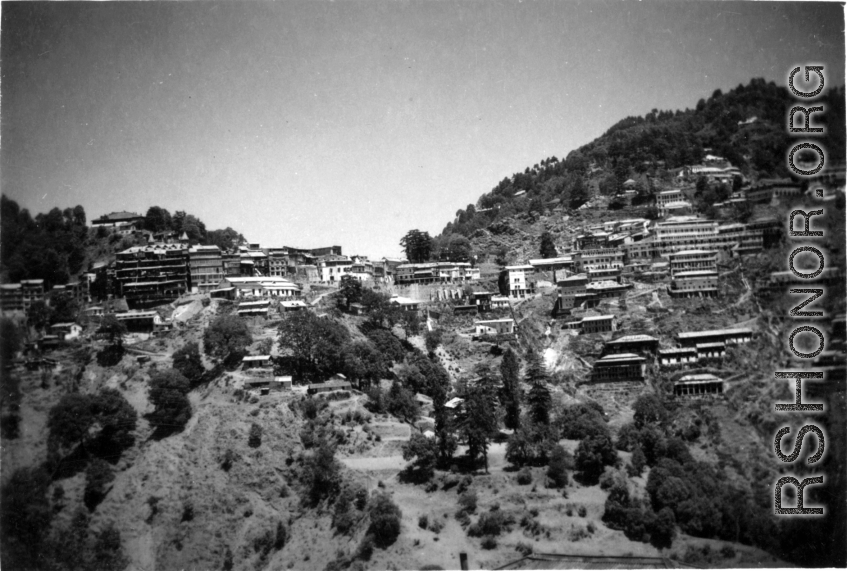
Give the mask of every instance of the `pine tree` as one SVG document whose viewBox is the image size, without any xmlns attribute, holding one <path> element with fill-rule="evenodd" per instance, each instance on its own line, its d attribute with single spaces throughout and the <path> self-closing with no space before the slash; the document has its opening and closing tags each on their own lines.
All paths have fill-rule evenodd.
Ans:
<svg viewBox="0 0 847 571">
<path fill-rule="evenodd" d="M 509 347 L 503 357 L 500 368 L 503 385 L 501 400 L 505 412 L 504 423 L 507 428 L 516 429 L 520 427 L 520 403 L 522 399 L 522 392 L 520 386 L 520 375 L 518 358 L 514 351 Z"/>
<path fill-rule="evenodd" d="M 531 386 L 527 396 L 527 400 L 529 407 L 529 416 L 536 423 L 544 425 L 549 425 L 549 416 L 551 405 L 551 395 L 547 385 L 549 380 L 547 372 L 543 363 L 540 357 L 534 350 L 530 350 L 527 354 L 527 363 L 526 380 Z"/>
<path fill-rule="evenodd" d="M 438 464 L 443 467 L 446 467 L 452 459 L 454 453 L 457 447 L 457 441 L 453 433 L 454 421 L 452 411 L 445 406 L 447 394 L 443 386 L 439 385 L 435 385 L 433 395 L 433 402 L 435 426 L 435 432 L 438 449 Z"/>
<path fill-rule="evenodd" d="M 468 444 L 468 455 L 473 463 L 481 457 L 484 463 L 485 472 L 488 473 L 488 463 L 487 452 L 491 436 L 498 428 L 498 408 L 495 390 L 492 382 L 488 379 L 482 379 L 467 390 L 459 423 L 459 427 Z"/>
<path fill-rule="evenodd" d="M 552 235 L 547 231 L 542 233 L 541 237 L 540 254 L 542 258 L 554 258 L 558 256 L 557 250 L 556 250 Z"/>
</svg>

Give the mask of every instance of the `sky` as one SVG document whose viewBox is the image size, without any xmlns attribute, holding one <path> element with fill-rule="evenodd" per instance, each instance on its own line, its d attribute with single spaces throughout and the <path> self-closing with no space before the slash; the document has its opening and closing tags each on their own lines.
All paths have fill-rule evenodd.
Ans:
<svg viewBox="0 0 847 571">
<path fill-rule="evenodd" d="M 399 239 L 411 228 L 438 234 L 454 215 L 506 177 L 551 156 L 561 157 L 598 136 L 623 117 L 659 110 L 693 108 L 699 99 L 759 77 L 786 85 L 788 72 L 797 64 L 824 63 L 827 86 L 844 84 L 844 14 L 842 4 L 802 2 L 538 1 L 374 1 L 198 2 L 3 2 L 0 46 L 0 190 L 33 213 L 82 204 L 90 220 L 108 212 L 126 210 L 144 214 L 151 205 L 196 214 L 210 230 L 230 226 L 264 247 L 341 245 L 346 253 L 381 257 L 401 254 Z"/>
</svg>

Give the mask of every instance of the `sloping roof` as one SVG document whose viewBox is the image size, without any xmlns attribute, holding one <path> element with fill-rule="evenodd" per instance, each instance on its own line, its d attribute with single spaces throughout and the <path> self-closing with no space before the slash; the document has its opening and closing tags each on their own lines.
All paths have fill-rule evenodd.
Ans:
<svg viewBox="0 0 847 571">
<path fill-rule="evenodd" d="M 658 341 L 658 339 L 649 335 L 643 334 L 637 334 L 633 335 L 629 335 L 618 338 L 608 342 L 607 344 L 624 343 L 632 343 L 652 341 Z"/>
<path fill-rule="evenodd" d="M 724 329 L 688 332 L 681 332 L 677 334 L 677 338 L 682 339 L 695 339 L 699 337 L 706 337 L 720 335 L 752 335 L 752 330 L 747 328 L 737 328 L 733 329 Z"/>
</svg>

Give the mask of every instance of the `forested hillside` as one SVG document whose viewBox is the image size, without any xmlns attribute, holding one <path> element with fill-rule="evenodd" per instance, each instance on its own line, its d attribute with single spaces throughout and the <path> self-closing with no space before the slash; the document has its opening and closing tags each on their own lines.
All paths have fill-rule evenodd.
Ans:
<svg viewBox="0 0 847 571">
<path fill-rule="evenodd" d="M 549 157 L 501 181 L 474 204 L 458 211 L 454 220 L 446 225 L 440 238 L 445 239 L 454 234 L 470 236 L 477 230 L 522 212 L 542 213 L 559 205 L 572 208 L 580 207 L 595 193 L 612 196 L 617 193 L 628 178 L 650 175 L 653 186 L 669 187 L 676 168 L 701 163 L 707 152 L 725 158 L 751 180 L 790 175 L 784 158 L 797 136 L 789 136 L 786 122 L 789 109 L 798 103 L 786 87 L 754 78 L 748 85 L 740 85 L 726 94 L 717 89 L 709 98 L 698 101 L 693 109 L 670 111 L 653 110 L 644 116 L 627 117 L 611 127 L 599 138 L 569 153 L 566 158 Z M 845 159 L 845 136 L 843 128 L 826 128 L 830 126 L 843 126 L 845 121 L 844 90 L 842 86 L 826 90 L 822 100 L 816 100 L 816 105 L 824 105 L 824 112 L 814 114 L 814 125 L 825 126 L 825 133 L 814 136 L 827 151 L 829 163 Z"/>
</svg>

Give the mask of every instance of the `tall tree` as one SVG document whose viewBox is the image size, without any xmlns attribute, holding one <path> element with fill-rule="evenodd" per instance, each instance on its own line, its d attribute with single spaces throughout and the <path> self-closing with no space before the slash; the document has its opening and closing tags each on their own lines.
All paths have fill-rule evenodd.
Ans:
<svg viewBox="0 0 847 571">
<path fill-rule="evenodd" d="M 423 232 L 416 229 L 409 231 L 400 241 L 400 245 L 404 248 L 408 260 L 413 263 L 419 263 L 428 261 L 431 257 L 433 241 L 428 232 Z"/>
<path fill-rule="evenodd" d="M 252 341 L 252 336 L 246 323 L 238 316 L 230 314 L 217 317 L 204 331 L 204 353 L 224 363 L 234 364 L 240 358 L 246 348 Z"/>
<path fill-rule="evenodd" d="M 550 416 L 549 413 L 551 405 L 551 395 L 547 385 L 549 378 L 545 367 L 538 353 L 531 349 L 527 354 L 526 360 L 527 364 L 526 379 L 531 387 L 527 395 L 527 402 L 529 406 L 529 415 L 536 424 L 549 425 Z"/>
<path fill-rule="evenodd" d="M 517 356 L 510 346 L 504 354 L 500 367 L 500 371 L 503 384 L 501 399 L 505 413 L 504 422 L 506 428 L 513 429 L 517 429 L 520 425 L 520 405 L 522 398 L 522 391 L 520 385 L 520 367 Z"/>
<path fill-rule="evenodd" d="M 296 367 L 299 374 L 308 377 L 324 377 L 344 369 L 344 349 L 350 338 L 349 332 L 343 325 L 329 318 L 319 317 L 311 311 L 299 311 L 287 313 L 279 325 L 278 336 L 280 350 L 289 351 L 296 362 Z"/>
<path fill-rule="evenodd" d="M 170 213 L 165 209 L 158 206 L 151 206 L 147 211 L 144 221 L 144 228 L 152 232 L 159 232 L 171 229 L 172 220 Z"/>
<path fill-rule="evenodd" d="M 186 395 L 190 389 L 190 385 L 187 379 L 176 369 L 168 369 L 154 374 L 149 383 L 149 400 L 155 407 L 154 412 L 149 415 L 150 424 L 160 430 L 167 433 L 179 431 L 183 428 L 190 418 L 192 413 L 192 407 Z"/>
<path fill-rule="evenodd" d="M 349 311 L 351 304 L 360 302 L 362 298 L 362 286 L 361 281 L 349 275 L 343 275 L 339 283 L 338 295 L 339 304 L 343 304 L 343 308 Z"/>
<path fill-rule="evenodd" d="M 202 378 L 206 370 L 202 362 L 202 360 L 197 342 L 188 342 L 173 354 L 173 368 L 181 372 L 188 380 L 193 385 L 199 382 Z"/>
<path fill-rule="evenodd" d="M 544 231 L 541 236 L 540 252 L 541 258 L 555 258 L 559 255 L 556 250 L 552 235 L 548 231 Z"/>
<path fill-rule="evenodd" d="M 483 461 L 485 472 L 488 473 L 488 461 L 487 452 L 492 437 L 498 427 L 498 415 L 499 409 L 493 383 L 490 379 L 482 379 L 467 390 L 460 415 L 459 424 L 460 431 L 468 443 L 468 456 L 472 462 Z"/>
</svg>

